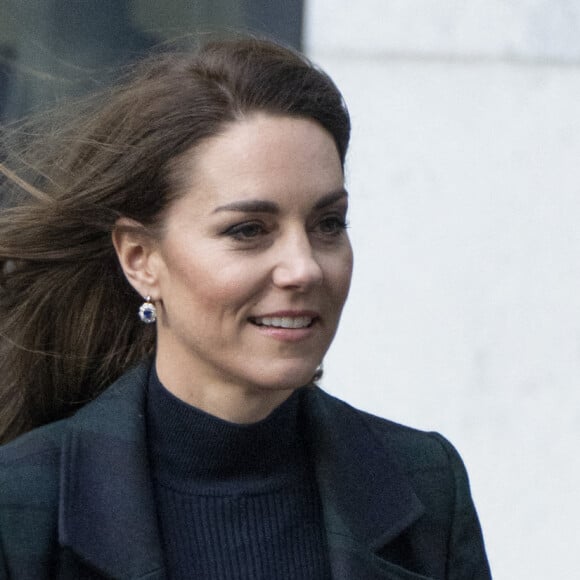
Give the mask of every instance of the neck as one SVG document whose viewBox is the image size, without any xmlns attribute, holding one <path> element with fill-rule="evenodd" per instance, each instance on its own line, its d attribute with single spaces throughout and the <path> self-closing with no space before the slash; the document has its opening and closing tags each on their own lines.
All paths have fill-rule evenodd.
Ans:
<svg viewBox="0 0 580 580">
<path fill-rule="evenodd" d="M 182 372 L 182 367 L 158 354 L 155 361 L 158 378 L 168 391 L 181 400 L 211 415 L 232 423 L 243 424 L 255 423 L 267 417 L 275 409 L 291 396 L 296 388 L 271 388 L 238 384 L 224 380 L 209 379 L 205 378 L 202 382 L 199 377 L 192 376 Z"/>
</svg>

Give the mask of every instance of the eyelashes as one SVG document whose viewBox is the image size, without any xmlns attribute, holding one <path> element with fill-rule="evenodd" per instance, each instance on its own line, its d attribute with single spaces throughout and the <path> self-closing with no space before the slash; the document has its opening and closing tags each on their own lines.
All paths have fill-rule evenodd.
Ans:
<svg viewBox="0 0 580 580">
<path fill-rule="evenodd" d="M 224 235 L 238 241 L 254 240 L 258 237 L 267 233 L 267 231 L 263 225 L 257 222 L 244 222 L 246 223 L 237 224 L 224 231 Z"/>
<path fill-rule="evenodd" d="M 338 216 L 332 216 L 325 218 L 319 222 L 318 226 L 321 232 L 328 235 L 339 235 L 346 230 L 349 226 L 348 222 L 344 217 Z"/>
<path fill-rule="evenodd" d="M 253 220 L 234 224 L 223 231 L 222 235 L 235 241 L 254 243 L 261 239 L 266 238 L 277 230 L 276 226 Z M 324 217 L 316 222 L 308 231 L 309 235 L 314 235 L 323 238 L 333 238 L 339 236 L 350 226 L 344 216 L 338 215 L 332 215 Z"/>
</svg>

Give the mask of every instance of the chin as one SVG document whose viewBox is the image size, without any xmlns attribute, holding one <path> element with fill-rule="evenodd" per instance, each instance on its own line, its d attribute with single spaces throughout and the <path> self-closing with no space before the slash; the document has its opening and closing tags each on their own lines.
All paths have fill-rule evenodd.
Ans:
<svg viewBox="0 0 580 580">
<path fill-rule="evenodd" d="M 268 377 L 264 377 L 261 381 L 263 388 L 280 389 L 296 389 L 311 383 L 316 375 L 319 364 L 306 366 L 304 365 L 282 365 L 278 372 L 270 372 Z"/>
</svg>

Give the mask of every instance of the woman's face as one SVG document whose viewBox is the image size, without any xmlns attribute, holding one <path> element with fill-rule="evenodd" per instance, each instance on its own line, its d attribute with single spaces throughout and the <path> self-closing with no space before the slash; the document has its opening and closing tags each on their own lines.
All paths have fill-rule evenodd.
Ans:
<svg viewBox="0 0 580 580">
<path fill-rule="evenodd" d="M 156 282 L 150 293 L 158 302 L 158 367 L 168 380 L 189 389 L 199 384 L 207 388 L 225 384 L 252 389 L 290 389 L 306 384 L 313 376 L 333 338 L 349 288 L 352 268 L 352 251 L 345 227 L 347 200 L 340 160 L 332 136 L 317 123 L 305 119 L 257 114 L 227 126 L 223 133 L 201 144 L 181 164 L 175 178 L 184 192 L 169 208 L 164 220 L 164 232 L 149 260 Z"/>
</svg>

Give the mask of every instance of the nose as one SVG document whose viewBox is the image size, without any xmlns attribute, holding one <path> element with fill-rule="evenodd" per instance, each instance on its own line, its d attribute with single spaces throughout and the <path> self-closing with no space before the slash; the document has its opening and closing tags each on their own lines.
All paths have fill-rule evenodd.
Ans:
<svg viewBox="0 0 580 580">
<path fill-rule="evenodd" d="M 280 240 L 276 260 L 276 265 L 273 272 L 273 283 L 280 288 L 290 288 L 305 291 L 322 283 L 323 277 L 323 271 L 306 232 L 287 236 L 285 240 Z"/>
</svg>

